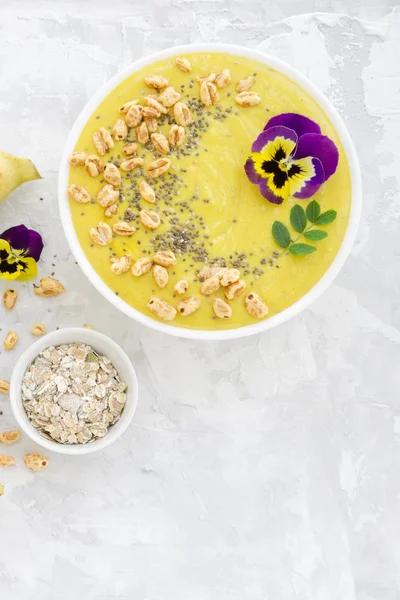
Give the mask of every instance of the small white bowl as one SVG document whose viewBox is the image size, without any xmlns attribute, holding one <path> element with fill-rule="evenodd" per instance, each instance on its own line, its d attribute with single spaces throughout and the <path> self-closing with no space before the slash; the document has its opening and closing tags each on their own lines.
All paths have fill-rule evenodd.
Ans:
<svg viewBox="0 0 400 600">
<path fill-rule="evenodd" d="M 84 328 L 65 328 L 48 334 L 40 338 L 27 349 L 19 359 L 13 371 L 10 384 L 10 399 L 12 411 L 21 429 L 37 444 L 48 450 L 63 454 L 74 455 L 86 454 L 98 451 L 108 446 L 118 439 L 127 428 L 133 417 L 137 407 L 138 391 L 138 386 L 136 374 L 130 359 L 121 347 L 108 337 L 96 331 Z M 28 367 L 38 354 L 50 346 L 72 343 L 79 342 L 91 345 L 93 349 L 109 358 L 123 381 L 127 383 L 127 399 L 119 421 L 110 427 L 106 435 L 98 440 L 84 444 L 68 445 L 49 440 L 41 435 L 30 422 L 22 404 L 21 391 L 22 380 Z"/>
<path fill-rule="evenodd" d="M 251 48 L 219 43 L 205 43 L 170 48 L 138 60 L 122 70 L 101 87 L 83 109 L 70 132 L 63 154 L 59 170 L 58 191 L 61 221 L 70 247 L 76 260 L 87 277 L 97 290 L 118 309 L 140 323 L 161 332 L 184 338 L 203 340 L 224 340 L 238 338 L 263 332 L 287 321 L 311 305 L 328 287 L 333 281 L 346 261 L 354 242 L 360 220 L 362 199 L 361 190 L 361 174 L 357 155 L 354 145 L 346 127 L 339 114 L 325 95 L 300 72 L 288 64 L 272 56 Z M 300 85 L 310 96 L 314 98 L 330 120 L 338 135 L 349 163 L 352 191 L 350 215 L 346 232 L 338 253 L 330 266 L 319 280 L 302 298 L 279 313 L 260 322 L 237 328 L 225 330 L 197 330 L 174 326 L 158 321 L 134 308 L 114 293 L 101 278 L 92 266 L 80 244 L 72 221 L 67 190 L 70 164 L 68 158 L 75 148 L 80 135 L 89 118 L 103 100 L 122 81 L 140 69 L 162 59 L 197 52 L 220 52 L 237 55 L 259 61 L 286 75 Z"/>
</svg>

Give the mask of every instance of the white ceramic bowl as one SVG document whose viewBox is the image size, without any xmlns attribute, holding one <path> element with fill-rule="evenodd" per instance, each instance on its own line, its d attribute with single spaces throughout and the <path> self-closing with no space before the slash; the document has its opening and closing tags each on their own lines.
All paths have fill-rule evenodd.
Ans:
<svg viewBox="0 0 400 600">
<path fill-rule="evenodd" d="M 137 321 L 156 330 L 183 338 L 217 340 L 239 338 L 267 330 L 288 320 L 302 311 L 324 292 L 338 274 L 350 252 L 357 232 L 361 211 L 361 178 L 359 164 L 355 149 L 347 129 L 336 110 L 322 92 L 297 70 L 274 57 L 249 48 L 225 44 L 197 44 L 171 48 L 136 61 L 109 80 L 93 97 L 87 104 L 74 124 L 65 147 L 59 171 L 59 205 L 63 227 L 71 249 L 78 263 L 95 288 L 117 308 Z M 69 169 L 68 158 L 75 148 L 78 139 L 88 119 L 105 97 L 122 81 L 136 71 L 159 60 L 173 56 L 201 52 L 220 52 L 242 56 L 246 58 L 257 60 L 285 74 L 304 88 L 319 104 L 331 121 L 341 141 L 349 163 L 352 186 L 351 210 L 347 229 L 341 246 L 332 264 L 315 286 L 297 302 L 281 312 L 265 320 L 240 328 L 220 331 L 206 330 L 195 330 L 172 326 L 158 321 L 136 310 L 115 294 L 103 281 L 88 261 L 81 247 L 74 229 L 69 207 L 69 201 L 67 192 Z"/>
<path fill-rule="evenodd" d="M 35 442 L 45 449 L 63 454 L 75 455 L 92 453 L 107 447 L 119 438 L 126 429 L 131 421 L 136 410 L 138 395 L 138 385 L 135 371 L 127 354 L 110 338 L 93 330 L 82 328 L 66 328 L 48 334 L 39 339 L 27 349 L 19 359 L 13 371 L 10 386 L 10 399 L 12 411 L 21 429 Z M 112 361 L 122 380 L 127 383 L 127 400 L 119 421 L 110 427 L 105 437 L 86 444 L 67 445 L 56 442 L 43 437 L 31 424 L 22 405 L 21 392 L 22 379 L 28 367 L 40 352 L 50 346 L 75 342 L 81 342 L 91 345 L 93 349 L 106 356 Z"/>
</svg>

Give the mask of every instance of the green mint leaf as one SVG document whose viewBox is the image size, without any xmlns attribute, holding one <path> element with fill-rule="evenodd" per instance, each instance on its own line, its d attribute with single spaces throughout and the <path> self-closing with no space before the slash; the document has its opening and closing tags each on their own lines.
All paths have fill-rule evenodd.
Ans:
<svg viewBox="0 0 400 600">
<path fill-rule="evenodd" d="M 311 230 L 309 231 L 304 233 L 304 237 L 308 240 L 313 241 L 319 241 L 326 238 L 329 234 L 325 231 L 321 230 Z"/>
<path fill-rule="evenodd" d="M 317 220 L 320 215 L 320 206 L 318 202 L 314 201 L 313 201 L 307 206 L 306 210 L 306 214 L 308 219 L 311 223 L 316 223 Z"/>
<path fill-rule="evenodd" d="M 299 205 L 297 204 L 292 207 L 290 214 L 290 221 L 293 228 L 297 232 L 301 233 L 305 230 L 307 220 L 305 210 Z"/>
<path fill-rule="evenodd" d="M 329 210 L 323 213 L 316 219 L 315 224 L 320 225 L 324 225 L 332 223 L 336 218 L 338 213 L 334 210 Z"/>
<path fill-rule="evenodd" d="M 275 221 L 272 226 L 272 234 L 275 241 L 280 247 L 285 248 L 289 246 L 291 240 L 290 238 L 290 234 L 286 226 L 282 223 L 278 221 Z"/>
<path fill-rule="evenodd" d="M 289 252 L 294 255 L 305 255 L 313 253 L 316 249 L 316 248 L 310 245 L 302 243 L 295 243 L 297 244 L 292 244 L 289 249 Z"/>
</svg>

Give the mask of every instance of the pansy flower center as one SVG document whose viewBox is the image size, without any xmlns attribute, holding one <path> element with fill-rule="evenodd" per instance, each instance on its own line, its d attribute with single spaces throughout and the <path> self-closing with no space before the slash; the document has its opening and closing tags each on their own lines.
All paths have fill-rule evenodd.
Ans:
<svg viewBox="0 0 400 600">
<path fill-rule="evenodd" d="M 274 155 L 272 156 L 272 160 L 277 163 L 276 168 L 279 168 L 281 171 L 288 172 L 293 162 L 292 157 L 292 153 L 288 154 L 282 146 L 279 146 L 276 150 Z"/>
<path fill-rule="evenodd" d="M 26 251 L 25 249 L 17 249 L 11 248 L 11 253 L 10 258 L 15 259 L 13 260 L 18 261 L 25 257 L 27 252 Z"/>
<path fill-rule="evenodd" d="M 291 158 L 285 158 L 278 162 L 279 167 L 282 171 L 287 172 L 289 169 L 292 163 L 293 162 L 289 159 Z"/>
</svg>

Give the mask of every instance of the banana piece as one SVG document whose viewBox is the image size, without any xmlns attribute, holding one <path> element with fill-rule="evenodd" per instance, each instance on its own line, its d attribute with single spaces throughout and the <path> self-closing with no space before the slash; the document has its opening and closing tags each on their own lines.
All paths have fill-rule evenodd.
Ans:
<svg viewBox="0 0 400 600">
<path fill-rule="evenodd" d="M 28 181 L 40 179 L 42 178 L 32 161 L 29 159 L 16 157 L 12 155 L 0 151 L 0 203 L 15 189 L 24 183 Z"/>
</svg>

